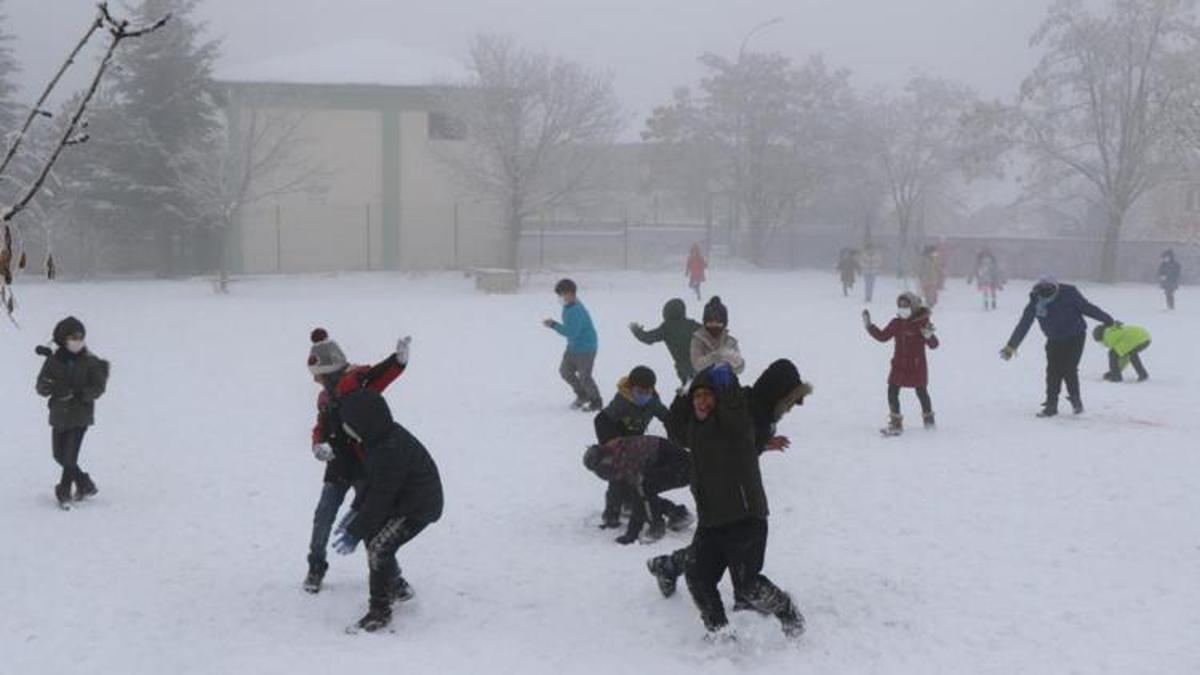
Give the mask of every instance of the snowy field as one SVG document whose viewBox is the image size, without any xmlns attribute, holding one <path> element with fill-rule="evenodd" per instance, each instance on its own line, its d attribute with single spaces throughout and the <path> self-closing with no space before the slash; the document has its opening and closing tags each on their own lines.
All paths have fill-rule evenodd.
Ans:
<svg viewBox="0 0 1200 675">
<path fill-rule="evenodd" d="M 1015 361 L 1005 364 L 996 356 L 1017 319 L 1027 286 L 1015 283 L 994 314 L 981 311 L 974 290 L 953 279 L 935 316 L 944 347 L 931 355 L 931 390 L 941 429 L 882 440 L 889 347 L 871 341 L 861 328 L 858 299 L 843 299 L 832 274 L 719 272 L 707 290 L 723 296 L 753 376 L 776 357 L 792 357 L 817 392 L 781 424 L 794 448 L 762 460 L 772 514 L 766 573 L 795 597 L 808 619 L 808 634 L 789 643 L 773 619 L 733 614 L 739 646 L 709 646 L 688 595 L 662 599 L 643 561 L 686 543 L 677 533 L 656 544 L 621 547 L 597 527 L 604 486 L 581 467 L 582 448 L 593 438 L 590 417 L 566 410 L 571 396 L 556 374 L 563 341 L 538 323 L 558 312 L 550 277 L 538 277 L 517 297 L 484 297 L 457 275 L 415 279 L 385 275 L 243 281 L 220 298 L 203 281 L 33 285 L 21 288 L 23 331 L 0 328 L 3 450 L 0 454 L 0 673 L 12 673 L 601 673 L 1200 673 L 1200 391 L 1200 298 L 1184 289 L 1177 314 L 1166 313 L 1156 288 L 1082 284 L 1086 295 L 1120 319 L 1152 330 L 1148 383 L 1104 384 L 1105 353 L 1090 340 L 1083 367 L 1086 415 L 1045 421 L 1033 418 L 1042 394 L 1042 339 L 1036 327 Z M 394 633 L 350 637 L 342 631 L 366 609 L 365 557 L 332 558 L 326 589 L 316 597 L 301 592 L 310 522 L 322 472 L 308 451 L 316 390 L 305 369 L 309 329 L 325 325 L 355 363 L 384 357 L 401 333 L 414 335 L 413 365 L 387 394 L 399 419 L 424 441 L 440 464 L 446 491 L 446 516 L 401 551 L 401 564 L 419 596 L 397 610 Z M 112 380 L 82 454 L 101 494 L 67 514 L 56 509 L 45 405 L 32 392 L 39 361 L 32 349 L 67 312 L 84 319 L 94 351 L 113 362 Z M 686 292 L 680 275 L 582 274 L 581 293 L 601 331 L 598 379 L 608 397 L 618 377 L 640 362 L 653 366 L 666 385 L 675 379 L 665 348 L 642 346 L 627 333 L 630 320 L 656 326 L 663 300 Z M 883 281 L 873 310 L 878 321 L 891 315 L 895 283 Z"/>
</svg>

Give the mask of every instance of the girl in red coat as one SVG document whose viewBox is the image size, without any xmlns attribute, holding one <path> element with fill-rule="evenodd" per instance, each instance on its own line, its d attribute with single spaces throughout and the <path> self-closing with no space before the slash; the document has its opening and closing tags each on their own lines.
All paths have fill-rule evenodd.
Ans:
<svg viewBox="0 0 1200 675">
<path fill-rule="evenodd" d="M 930 320 L 931 313 L 916 294 L 905 292 L 897 298 L 897 315 L 881 330 L 872 323 L 869 312 L 864 310 L 862 314 L 865 327 L 871 336 L 882 343 L 894 339 L 895 345 L 888 383 L 889 425 L 880 432 L 887 436 L 899 436 L 903 430 L 903 419 L 900 408 L 899 393 L 900 388 L 914 388 L 921 403 L 925 429 L 933 429 L 935 424 L 931 401 L 927 390 L 928 372 L 925 348 L 936 349 L 939 345 L 934 326 Z"/>
<path fill-rule="evenodd" d="M 698 300 L 702 299 L 701 292 L 701 285 L 706 279 L 706 273 L 707 263 L 701 251 L 699 244 L 694 244 L 691 249 L 686 265 L 686 274 L 689 279 L 689 286 L 696 294 Z"/>
</svg>

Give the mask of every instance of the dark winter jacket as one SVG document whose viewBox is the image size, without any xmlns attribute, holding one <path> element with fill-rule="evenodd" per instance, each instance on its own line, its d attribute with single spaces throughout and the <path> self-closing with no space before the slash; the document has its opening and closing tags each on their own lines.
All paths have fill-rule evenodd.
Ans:
<svg viewBox="0 0 1200 675">
<path fill-rule="evenodd" d="M 376 392 L 382 392 L 404 373 L 406 367 L 397 361 L 395 355 L 391 355 L 373 366 L 350 366 L 331 391 L 323 387 L 317 399 L 318 417 L 312 433 L 312 443 L 328 443 L 334 451 L 334 458 L 327 462 L 323 481 L 329 483 L 353 483 L 362 479 L 362 449 L 358 443 L 344 434 L 339 413 L 339 397 L 360 389 L 369 389 Z"/>
<path fill-rule="evenodd" d="M 346 531 L 367 542 L 376 535 L 391 518 L 406 517 L 415 523 L 428 524 L 439 520 L 443 510 L 443 491 L 437 466 L 423 445 L 403 427 L 395 422 L 382 395 L 369 389 L 361 389 L 341 397 L 340 416 L 343 424 L 349 427 L 361 439 L 364 453 L 365 487 L 357 496 L 353 508 L 358 514 Z"/>
<path fill-rule="evenodd" d="M 36 390 L 39 395 L 48 398 L 49 424 L 56 429 L 64 429 L 88 427 L 94 424 L 95 401 L 105 393 L 109 374 L 109 363 L 85 349 L 78 354 L 73 354 L 64 347 L 60 347 L 56 352 L 45 359 L 36 381 Z"/>
<path fill-rule="evenodd" d="M 712 369 L 706 369 L 697 375 L 687 395 L 677 397 L 671 408 L 670 432 L 673 440 L 691 451 L 692 463 L 691 485 L 698 512 L 699 528 L 715 527 L 750 518 L 767 518 L 769 511 L 759 466 L 759 452 L 756 445 L 755 428 L 748 402 L 748 390 L 739 387 L 735 376 L 732 385 L 721 389 L 711 385 L 709 379 Z M 713 389 L 717 399 L 716 411 L 704 421 L 696 420 L 690 395 L 700 388 Z"/>
<path fill-rule="evenodd" d="M 690 351 L 693 334 L 702 327 L 699 323 L 686 316 L 686 305 L 682 299 L 675 298 L 665 304 L 662 311 L 663 323 L 657 328 L 647 331 L 638 326 L 631 328 L 635 338 L 644 343 L 650 345 L 660 342 L 665 342 L 673 360 L 678 376 L 682 382 L 687 382 L 696 374 L 692 364 Z"/>
<path fill-rule="evenodd" d="M 754 424 L 756 449 L 761 453 L 765 451 L 767 443 L 776 435 L 776 425 L 787 407 L 800 401 L 813 391 L 811 385 L 803 382 L 795 365 L 790 360 L 780 359 L 771 364 L 748 391 L 750 413 Z"/>
<path fill-rule="evenodd" d="M 1105 325 L 1114 324 L 1114 319 L 1104 311 L 1088 302 L 1076 287 L 1066 284 L 1059 284 L 1057 294 L 1047 301 L 1042 298 L 1035 292 L 1030 292 L 1030 299 L 1019 322 L 1009 340 L 1008 345 L 1014 349 L 1020 345 L 1036 318 L 1048 341 L 1058 341 L 1072 339 L 1087 333 L 1087 326 L 1084 317 L 1089 317 Z"/>
<path fill-rule="evenodd" d="M 598 413 L 594 421 L 598 442 L 605 443 L 617 437 L 638 436 L 645 434 L 651 420 L 656 419 L 665 424 L 669 412 L 656 393 L 651 401 L 646 406 L 639 406 L 634 402 L 632 388 L 627 378 L 622 378 L 618 384 L 618 392 L 607 406 Z"/>
<path fill-rule="evenodd" d="M 1164 290 L 1172 291 L 1178 289 L 1181 277 L 1181 264 L 1172 256 L 1160 263 L 1158 271 L 1158 277 L 1160 285 Z"/>
<path fill-rule="evenodd" d="M 631 536 L 637 536 L 647 519 L 652 516 L 650 496 L 689 485 L 691 469 L 689 453 L 667 439 L 651 436 L 620 437 L 588 450 L 588 455 L 594 453 L 593 462 L 588 468 L 615 488 L 609 492 L 613 502 L 611 508 L 620 509 L 622 505 L 630 507 L 630 519 L 627 532 Z"/>
<path fill-rule="evenodd" d="M 935 334 L 926 339 L 922 334 L 922 329 L 930 325 L 930 313 L 927 307 L 915 305 L 913 315 L 907 319 L 895 317 L 882 330 L 872 324 L 867 329 L 871 336 L 882 343 L 893 339 L 895 343 L 888 383 L 895 386 L 920 388 L 928 386 L 928 369 L 926 355 L 926 348 L 935 349 L 941 344 Z"/>
</svg>

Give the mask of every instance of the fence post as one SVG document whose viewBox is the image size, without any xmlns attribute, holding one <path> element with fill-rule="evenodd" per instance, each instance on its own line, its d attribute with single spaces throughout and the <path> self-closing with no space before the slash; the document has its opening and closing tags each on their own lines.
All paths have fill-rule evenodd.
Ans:
<svg viewBox="0 0 1200 675">
<path fill-rule="evenodd" d="M 538 266 L 539 270 L 544 269 L 545 249 L 545 227 L 544 224 L 539 230 L 539 261 Z"/>
<path fill-rule="evenodd" d="M 371 260 L 372 256 L 371 227 L 371 221 L 372 217 L 371 208 L 371 202 L 366 202 L 366 220 L 365 224 L 366 238 L 366 268 L 369 272 L 372 268 L 372 264 Z"/>
<path fill-rule="evenodd" d="M 277 203 L 275 206 L 275 222 L 277 270 L 277 274 L 282 274 L 283 270 L 282 255 L 281 216 L 281 206 Z"/>
<path fill-rule="evenodd" d="M 460 220 L 459 209 L 459 202 L 455 201 L 453 205 L 453 257 L 454 267 L 456 270 L 461 269 L 460 260 L 460 252 L 459 248 L 460 244 L 459 235 Z"/>
<path fill-rule="evenodd" d="M 625 209 L 623 217 L 624 237 L 624 250 L 623 254 L 624 260 L 624 269 L 628 270 L 630 266 L 629 245 L 630 241 L 630 227 L 628 209 Z"/>
</svg>

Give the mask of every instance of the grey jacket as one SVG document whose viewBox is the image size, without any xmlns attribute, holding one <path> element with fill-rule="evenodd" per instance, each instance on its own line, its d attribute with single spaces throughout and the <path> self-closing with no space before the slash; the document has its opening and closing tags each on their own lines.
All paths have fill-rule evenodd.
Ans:
<svg viewBox="0 0 1200 675">
<path fill-rule="evenodd" d="M 690 351 L 693 367 L 698 372 L 718 363 L 728 363 L 736 374 L 741 374 L 746 366 L 740 351 L 738 341 L 729 334 L 728 330 L 724 331 L 718 339 L 711 336 L 705 328 L 701 328 L 693 334 Z"/>
</svg>

